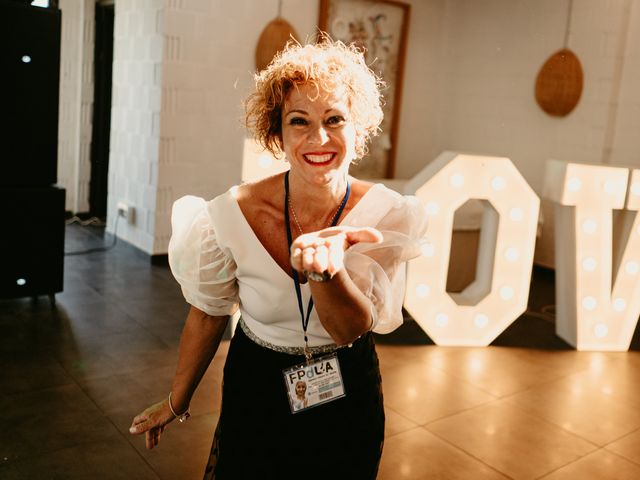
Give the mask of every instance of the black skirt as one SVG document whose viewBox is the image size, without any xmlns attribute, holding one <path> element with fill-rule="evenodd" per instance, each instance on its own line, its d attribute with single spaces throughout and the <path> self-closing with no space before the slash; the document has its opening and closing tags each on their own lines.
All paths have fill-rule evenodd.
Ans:
<svg viewBox="0 0 640 480">
<path fill-rule="evenodd" d="M 369 480 L 376 478 L 384 437 L 384 410 L 379 366 L 372 333 L 365 334 L 351 346 L 337 350 L 346 396 L 336 400 L 295 414 L 291 412 L 282 374 L 283 370 L 303 362 L 305 357 L 277 352 L 261 346 L 249 339 L 241 328 L 237 328 L 231 343 L 224 369 L 221 413 L 204 480 L 283 479 L 343 478 Z"/>
</svg>

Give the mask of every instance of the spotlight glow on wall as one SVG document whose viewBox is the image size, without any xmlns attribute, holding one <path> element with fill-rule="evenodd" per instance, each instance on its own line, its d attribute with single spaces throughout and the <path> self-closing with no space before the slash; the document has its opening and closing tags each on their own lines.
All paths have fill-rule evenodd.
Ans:
<svg viewBox="0 0 640 480">
<path fill-rule="evenodd" d="M 544 195 L 555 202 L 556 317 L 556 334 L 579 350 L 595 350 L 624 351 L 628 350 L 640 313 L 640 279 L 638 273 L 640 258 L 640 215 L 634 215 L 640 208 L 640 170 L 598 165 L 577 164 L 549 159 L 546 165 Z M 613 243 L 613 209 L 624 209 L 620 218 L 620 241 Z M 614 264 L 619 267 L 613 278 Z"/>
<path fill-rule="evenodd" d="M 526 309 L 529 291 L 540 200 L 508 158 L 482 156 L 444 152 L 405 185 L 405 193 L 414 194 L 422 201 L 429 216 L 428 247 L 422 249 L 423 255 L 409 262 L 407 270 L 407 287 L 404 306 L 427 334 L 439 345 L 474 346 L 487 346 Z M 471 198 L 487 201 L 482 221 L 475 280 L 460 293 L 447 293 L 446 285 L 455 211 Z"/>
<path fill-rule="evenodd" d="M 244 144 L 242 167 L 242 182 L 258 180 L 285 171 L 289 169 L 289 164 L 282 159 L 277 159 L 269 152 L 265 150 L 251 138 L 246 138 Z"/>
</svg>

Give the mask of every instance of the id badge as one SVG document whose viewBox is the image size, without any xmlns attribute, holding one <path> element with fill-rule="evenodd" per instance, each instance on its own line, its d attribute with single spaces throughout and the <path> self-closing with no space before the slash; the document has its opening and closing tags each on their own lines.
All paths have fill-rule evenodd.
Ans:
<svg viewBox="0 0 640 480">
<path fill-rule="evenodd" d="M 288 395 L 291 411 L 294 414 L 310 408 L 318 406 L 345 396 L 344 387 L 340 370 L 339 362 L 336 352 L 321 358 L 283 370 L 283 375 Z"/>
</svg>

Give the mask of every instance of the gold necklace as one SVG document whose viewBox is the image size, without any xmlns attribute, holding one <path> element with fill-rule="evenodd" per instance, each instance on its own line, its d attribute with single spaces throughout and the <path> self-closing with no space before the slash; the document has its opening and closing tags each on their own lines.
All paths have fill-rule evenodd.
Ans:
<svg viewBox="0 0 640 480">
<path fill-rule="evenodd" d="M 293 217 L 294 221 L 295 224 L 301 235 L 305 234 L 304 233 L 299 222 L 296 214 L 290 197 L 288 199 L 288 205 Z M 331 217 L 325 228 L 327 228 L 331 227 L 340 208 L 340 204 L 338 206 L 334 213 Z"/>
</svg>

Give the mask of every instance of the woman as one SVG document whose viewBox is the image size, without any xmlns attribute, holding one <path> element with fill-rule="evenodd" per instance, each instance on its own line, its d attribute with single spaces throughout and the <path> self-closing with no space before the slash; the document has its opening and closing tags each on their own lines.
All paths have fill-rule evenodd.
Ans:
<svg viewBox="0 0 640 480">
<path fill-rule="evenodd" d="M 132 421 L 131 434 L 145 434 L 147 449 L 156 446 L 167 423 L 187 417 L 190 399 L 214 355 L 229 318 L 239 306 L 242 316 L 231 343 L 224 370 L 222 409 L 205 478 L 287 478 L 286 472 L 305 472 L 310 477 L 375 479 L 383 445 L 384 419 L 380 374 L 371 330 L 386 333 L 400 325 L 404 288 L 404 261 L 415 256 L 426 224 L 419 203 L 383 187 L 348 176 L 349 164 L 365 154 L 367 138 L 376 133 L 382 117 L 378 79 L 366 65 L 362 54 L 356 48 L 326 39 L 318 45 L 289 45 L 256 79 L 256 89 L 247 102 L 247 126 L 271 153 L 283 153 L 290 164 L 289 172 L 233 188 L 208 203 L 191 196 L 176 201 L 172 215 L 173 233 L 169 248 L 170 265 L 191 307 L 181 338 L 178 366 L 169 397 L 145 410 Z M 296 381 L 307 381 L 307 407 L 294 409 Z"/>
<path fill-rule="evenodd" d="M 293 407 L 294 411 L 300 410 L 304 408 L 308 407 L 308 400 L 306 396 L 306 392 L 307 388 L 306 381 L 300 380 L 295 383 L 295 398 L 293 402 Z"/>
</svg>

